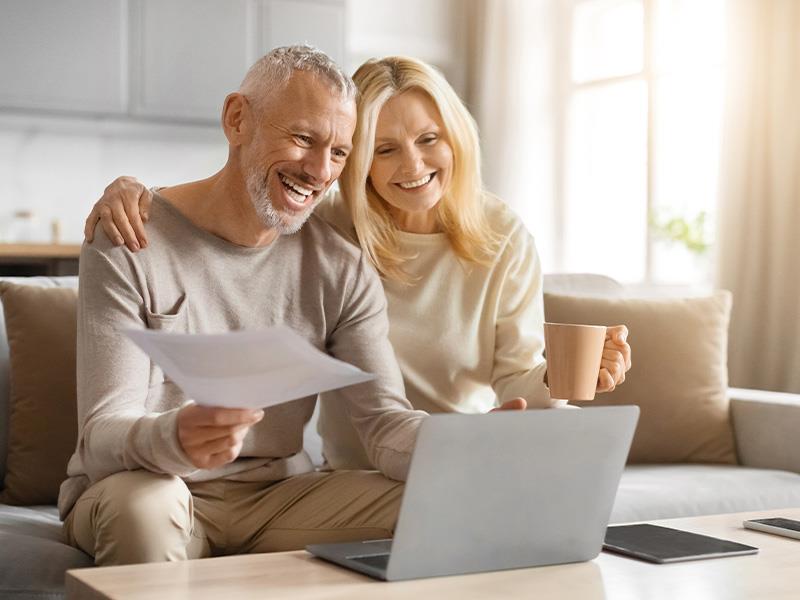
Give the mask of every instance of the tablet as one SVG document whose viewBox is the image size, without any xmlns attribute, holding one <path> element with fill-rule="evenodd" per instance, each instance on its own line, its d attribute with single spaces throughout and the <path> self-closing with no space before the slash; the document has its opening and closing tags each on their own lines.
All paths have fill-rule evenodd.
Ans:
<svg viewBox="0 0 800 600">
<path fill-rule="evenodd" d="M 625 555 L 660 564 L 702 559 L 753 554 L 758 552 L 758 548 L 726 540 L 665 527 L 648 524 L 613 526 L 607 528 L 604 544 L 604 550 Z"/>
</svg>

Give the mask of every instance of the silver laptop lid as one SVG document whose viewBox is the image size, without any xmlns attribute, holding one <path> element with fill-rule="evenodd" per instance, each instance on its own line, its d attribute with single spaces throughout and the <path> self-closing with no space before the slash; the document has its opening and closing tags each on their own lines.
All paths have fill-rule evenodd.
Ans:
<svg viewBox="0 0 800 600">
<path fill-rule="evenodd" d="M 386 574 L 389 580 L 476 572 L 591 560 L 600 552 L 620 477 L 625 464 L 640 409 L 634 406 L 557 410 L 503 411 L 482 415 L 431 415 L 420 428 Z"/>
</svg>

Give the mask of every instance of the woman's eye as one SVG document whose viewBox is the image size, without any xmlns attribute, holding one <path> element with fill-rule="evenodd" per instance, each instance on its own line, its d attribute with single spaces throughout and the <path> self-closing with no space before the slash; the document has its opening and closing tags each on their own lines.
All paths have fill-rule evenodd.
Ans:
<svg viewBox="0 0 800 600">
<path fill-rule="evenodd" d="M 430 144 L 434 143 L 438 140 L 438 136 L 434 135 L 435 134 L 431 134 L 429 135 L 423 136 L 420 140 L 421 143 L 426 144 Z"/>
<path fill-rule="evenodd" d="M 386 155 L 392 152 L 392 148 L 390 147 L 381 147 L 376 150 L 376 154 L 381 155 Z"/>
</svg>

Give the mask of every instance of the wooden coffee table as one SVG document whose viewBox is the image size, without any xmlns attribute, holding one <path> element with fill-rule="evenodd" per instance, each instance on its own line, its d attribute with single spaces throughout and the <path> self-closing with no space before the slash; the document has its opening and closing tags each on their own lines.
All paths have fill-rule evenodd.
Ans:
<svg viewBox="0 0 800 600">
<path fill-rule="evenodd" d="M 190 600 L 233 600 L 245 598 L 316 599 L 392 599 L 522 597 L 619 600 L 730 599 L 800 599 L 800 541 L 744 529 L 741 524 L 744 519 L 783 516 L 800 520 L 800 508 L 653 521 L 658 524 L 737 541 L 760 548 L 756 555 L 657 565 L 603 552 L 592 562 L 390 583 L 380 582 L 321 561 L 303 551 L 214 558 L 181 562 L 72 570 L 67 573 L 68 598 L 139 600 L 183 598 Z"/>
</svg>

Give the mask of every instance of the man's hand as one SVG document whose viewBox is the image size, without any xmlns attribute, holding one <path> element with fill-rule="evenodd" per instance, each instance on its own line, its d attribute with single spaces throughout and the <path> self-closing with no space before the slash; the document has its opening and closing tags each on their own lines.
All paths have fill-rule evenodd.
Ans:
<svg viewBox="0 0 800 600">
<path fill-rule="evenodd" d="M 116 179 L 106 188 L 102 197 L 95 204 L 85 223 L 84 235 L 87 242 L 93 242 L 95 228 L 99 220 L 110 241 L 118 246 L 124 243 L 131 251 L 135 252 L 147 246 L 147 240 L 143 223 L 147 222 L 153 194 L 141 183 L 133 177 L 122 176 Z"/>
<path fill-rule="evenodd" d="M 493 409 L 490 412 L 505 410 L 525 410 L 527 406 L 527 401 L 523 398 L 519 397 L 508 401 Z"/>
<path fill-rule="evenodd" d="M 180 410 L 177 417 L 178 439 L 184 451 L 196 467 L 204 469 L 212 469 L 231 462 L 238 457 L 244 439 L 250 427 L 261 420 L 264 415 L 264 410 L 235 409 L 201 406 L 191 403 Z"/>
<path fill-rule="evenodd" d="M 596 390 L 599 393 L 613 391 L 617 385 L 625 381 L 625 374 L 631 367 L 631 349 L 627 342 L 628 330 L 625 324 L 607 327 L 606 336 Z"/>
</svg>

